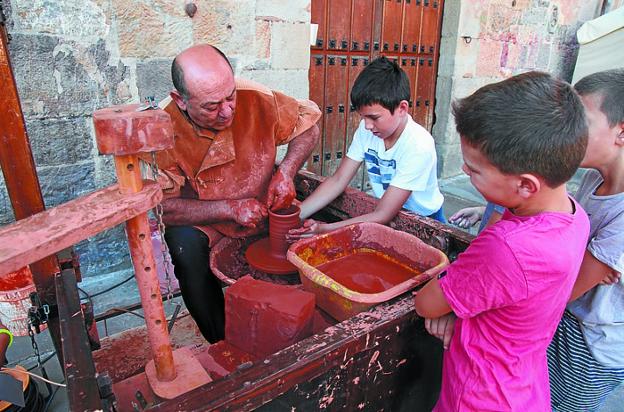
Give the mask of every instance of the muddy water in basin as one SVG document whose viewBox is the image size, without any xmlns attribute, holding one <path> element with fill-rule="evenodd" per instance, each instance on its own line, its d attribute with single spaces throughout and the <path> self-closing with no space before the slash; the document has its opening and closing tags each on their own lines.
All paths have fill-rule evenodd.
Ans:
<svg viewBox="0 0 624 412">
<path fill-rule="evenodd" d="M 420 272 L 383 253 L 368 249 L 358 249 L 353 253 L 319 265 L 317 269 L 349 289 L 361 293 L 371 294 L 383 292 L 413 277 L 417 276 Z"/>
</svg>

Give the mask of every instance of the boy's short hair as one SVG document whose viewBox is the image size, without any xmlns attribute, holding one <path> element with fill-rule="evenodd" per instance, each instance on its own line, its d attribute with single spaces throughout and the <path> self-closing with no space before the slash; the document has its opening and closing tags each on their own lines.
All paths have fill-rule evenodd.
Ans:
<svg viewBox="0 0 624 412">
<path fill-rule="evenodd" d="M 588 75 L 584 77 L 576 83 L 574 87 L 581 96 L 596 94 L 602 97 L 600 109 L 605 115 L 609 123 L 610 127 L 614 127 L 617 123 L 624 121 L 624 68 L 618 68 L 599 72 Z"/>
<path fill-rule="evenodd" d="M 372 61 L 357 77 L 352 88 L 350 96 L 352 105 L 358 110 L 362 107 L 367 105 L 378 104 L 387 109 L 393 114 L 395 109 L 397 108 L 402 100 L 410 101 L 410 85 L 409 80 L 405 72 L 399 67 L 397 63 L 383 56 Z"/>
<path fill-rule="evenodd" d="M 588 132 L 582 103 L 579 97 L 568 83 L 554 78 L 550 74 L 534 71 L 515 76 L 500 82 L 484 86 L 468 97 L 455 101 L 452 106 L 458 132 L 467 143 L 476 148 L 497 168 L 504 174 L 516 174 L 529 173 L 541 176 L 549 187 L 557 187 L 569 180 L 578 168 L 586 150 Z"/>
</svg>

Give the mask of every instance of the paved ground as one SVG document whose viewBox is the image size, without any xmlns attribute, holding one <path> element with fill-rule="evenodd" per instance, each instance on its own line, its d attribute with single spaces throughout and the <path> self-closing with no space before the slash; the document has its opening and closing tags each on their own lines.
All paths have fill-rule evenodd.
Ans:
<svg viewBox="0 0 624 412">
<path fill-rule="evenodd" d="M 443 180 L 440 185 L 445 195 L 445 202 L 444 207 L 447 218 L 461 208 L 483 204 L 483 199 L 470 184 L 466 176 Z M 138 293 L 134 279 L 110 293 L 99 296 L 94 299 L 94 305 L 98 314 L 111 308 L 127 305 L 135 302 Z M 63 382 L 64 378 L 56 358 L 53 354 L 53 349 L 48 331 L 39 334 L 36 339 L 43 359 L 51 358 L 45 363 L 46 370 L 51 380 L 58 382 Z M 36 367 L 36 360 L 33 355 L 32 346 L 29 337 L 17 337 L 9 353 L 9 362 L 21 364 L 27 368 Z M 106 324 L 100 323 L 98 327 L 101 337 L 143 324 L 143 320 L 135 315 L 125 314 L 109 320 Z M 132 272 L 125 271 L 111 274 L 95 281 L 88 278 L 79 286 L 91 294 L 105 289 L 126 279 Z M 616 412 L 624 410 L 624 388 L 620 388 L 609 400 L 599 412 Z M 68 410 L 66 391 L 61 387 L 54 397 L 48 410 L 55 412 L 64 412 Z M 173 305 L 164 305 L 169 315 L 173 309 Z M 40 385 L 41 390 L 45 393 L 44 385 Z M 572 186 L 579 180 L 577 176 Z M 39 373 L 37 368 L 32 372 Z M 473 227 L 472 233 L 476 232 Z"/>
</svg>

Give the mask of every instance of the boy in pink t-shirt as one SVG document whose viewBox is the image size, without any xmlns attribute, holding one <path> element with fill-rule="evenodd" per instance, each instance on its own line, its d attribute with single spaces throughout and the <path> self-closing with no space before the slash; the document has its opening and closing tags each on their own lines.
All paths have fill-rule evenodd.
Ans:
<svg viewBox="0 0 624 412">
<path fill-rule="evenodd" d="M 435 411 L 551 411 L 546 352 L 570 294 L 582 260 L 589 230 L 589 221 L 584 211 L 566 192 L 565 183 L 577 169 L 584 154 L 587 142 L 587 129 L 581 101 L 569 85 L 544 73 L 530 72 L 483 87 L 470 96 L 454 103 L 453 108 L 464 161 L 463 169 L 486 200 L 503 206 L 507 209 L 499 222 L 483 231 L 441 276 L 429 282 L 415 297 L 417 314 L 426 318 L 438 318 L 453 313 L 457 316 L 454 335 L 444 356 L 441 393 Z"/>
</svg>

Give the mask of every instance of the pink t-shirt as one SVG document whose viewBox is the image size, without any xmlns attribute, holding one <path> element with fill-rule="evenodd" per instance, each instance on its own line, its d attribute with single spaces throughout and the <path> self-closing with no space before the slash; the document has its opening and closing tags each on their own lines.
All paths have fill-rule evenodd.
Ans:
<svg viewBox="0 0 624 412">
<path fill-rule="evenodd" d="M 440 285 L 449 304 L 458 317 L 449 350 L 444 353 L 441 395 L 434 411 L 551 411 L 546 351 L 568 300 L 584 254 L 589 230 L 589 220 L 581 207 L 575 202 L 575 214 L 555 213 L 542 213 L 534 216 L 520 217 L 506 211 L 501 221 L 482 232 L 447 270 L 447 274 L 440 279 Z"/>
</svg>

